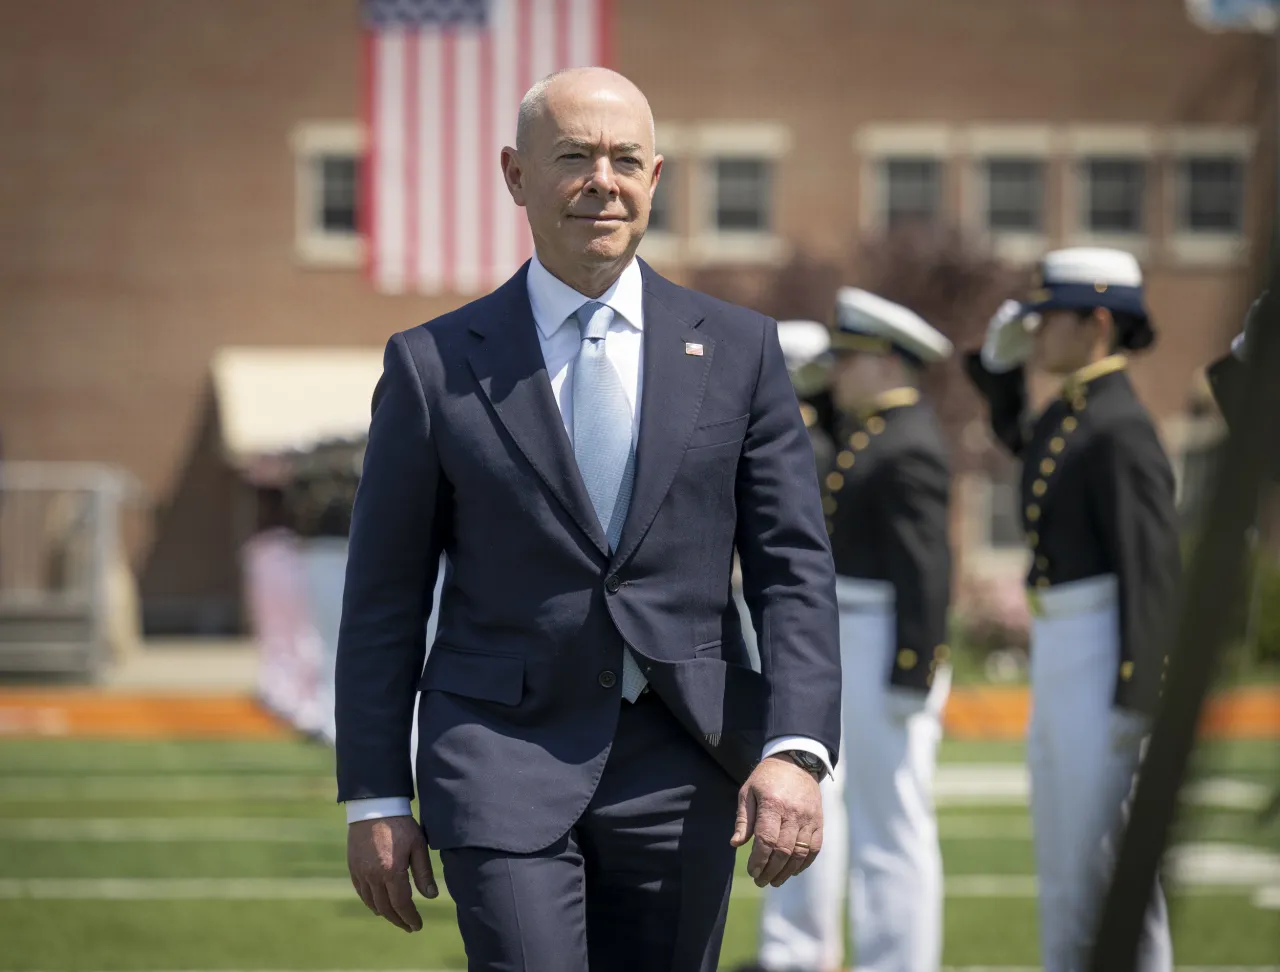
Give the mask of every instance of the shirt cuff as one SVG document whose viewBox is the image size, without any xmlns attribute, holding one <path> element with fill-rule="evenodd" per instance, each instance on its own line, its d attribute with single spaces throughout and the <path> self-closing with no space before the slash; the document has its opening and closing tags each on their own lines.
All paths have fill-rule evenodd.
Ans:
<svg viewBox="0 0 1280 972">
<path fill-rule="evenodd" d="M 779 753 L 791 750 L 799 750 L 812 754 L 821 760 L 827 772 L 828 776 L 833 775 L 834 770 L 830 760 L 830 755 L 825 745 L 809 737 L 797 736 L 785 736 L 772 738 L 766 743 L 762 756 L 762 760 Z"/>
<path fill-rule="evenodd" d="M 351 800 L 345 803 L 347 820 L 348 824 L 369 820 L 397 816 L 411 816 L 411 800 L 403 797 L 390 797 L 388 798 L 371 798 Z"/>
</svg>

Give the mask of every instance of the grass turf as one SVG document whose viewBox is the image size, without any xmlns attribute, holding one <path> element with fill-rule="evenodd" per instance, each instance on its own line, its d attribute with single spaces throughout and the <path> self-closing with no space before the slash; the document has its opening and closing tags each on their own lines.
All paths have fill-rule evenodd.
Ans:
<svg viewBox="0 0 1280 972">
<path fill-rule="evenodd" d="M 225 879 L 266 878 L 320 882 L 340 893 L 345 871 L 342 814 L 332 803 L 332 753 L 303 742 L 225 743 L 164 743 L 0 740 L 0 887 L 17 879 Z M 409 936 L 370 916 L 357 900 L 317 896 L 316 900 L 31 900 L 0 898 L 0 970 L 4 972 L 190 969 L 463 969 L 465 961 L 448 902 L 421 902 L 425 932 Z M 1172 899 L 1179 964 L 1255 965 L 1274 962 L 1279 954 L 1276 913 L 1255 908 L 1250 892 L 1198 893 Z M 947 876 L 1026 876 L 1033 872 L 1026 809 L 1007 805 L 944 807 L 939 814 Z M 1035 901 L 1017 896 L 1001 898 L 947 898 L 945 962 L 950 965 L 1034 965 L 1037 961 Z M 1259 828 L 1248 812 L 1197 808 L 1187 812 L 1180 832 L 1182 840 L 1217 840 L 1280 849 L 1277 827 Z M 1199 755 L 1198 773 L 1260 783 L 1275 783 L 1274 745 L 1235 743 L 1206 746 Z M 754 955 L 760 898 L 748 880 L 739 878 L 726 931 L 722 968 L 727 968 Z M 947 742 L 941 751 L 944 763 L 1016 763 L 1023 757 L 1020 745 Z M 165 797 L 169 782 L 174 782 L 179 798 Z"/>
</svg>

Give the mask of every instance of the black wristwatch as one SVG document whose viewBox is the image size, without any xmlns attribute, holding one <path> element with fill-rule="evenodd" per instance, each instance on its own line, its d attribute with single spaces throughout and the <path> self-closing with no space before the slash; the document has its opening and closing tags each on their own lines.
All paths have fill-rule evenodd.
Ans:
<svg viewBox="0 0 1280 972">
<path fill-rule="evenodd" d="M 820 758 L 805 750 L 786 750 L 775 754 L 788 757 L 799 766 L 811 774 L 817 782 L 821 782 L 827 772 L 825 764 Z"/>
</svg>

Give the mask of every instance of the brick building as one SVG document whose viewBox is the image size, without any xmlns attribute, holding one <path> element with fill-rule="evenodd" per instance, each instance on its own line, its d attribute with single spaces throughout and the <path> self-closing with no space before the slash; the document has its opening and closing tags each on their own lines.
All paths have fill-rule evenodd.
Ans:
<svg viewBox="0 0 1280 972">
<path fill-rule="evenodd" d="M 857 273 L 857 242 L 907 218 L 961 225 L 1012 263 L 1028 262 L 1049 246 L 1092 241 L 1125 246 L 1142 258 L 1163 340 L 1135 369 L 1139 388 L 1180 452 L 1196 369 L 1226 346 L 1247 301 L 1271 199 L 1274 76 L 1269 38 L 1206 34 L 1189 22 L 1182 0 L 633 0 L 614 0 L 612 45 L 617 66 L 648 92 L 669 166 L 644 254 L 677 280 L 695 283 L 728 266 L 761 286 L 798 253 L 847 277 Z M 48 0 L 37 5 L 4 0 L 0 47 L 0 434 L 6 459 L 100 460 L 126 467 L 143 483 L 146 503 L 132 547 L 152 627 L 217 630 L 238 624 L 236 550 L 247 522 L 221 454 L 209 372 L 217 351 L 228 346 L 377 348 L 392 333 L 457 305 L 471 295 L 387 297 L 373 293 L 364 275 L 353 209 L 361 95 L 360 23 L 357 0 Z M 999 491 L 966 491 L 961 544 L 976 550 L 1003 543 Z"/>
</svg>

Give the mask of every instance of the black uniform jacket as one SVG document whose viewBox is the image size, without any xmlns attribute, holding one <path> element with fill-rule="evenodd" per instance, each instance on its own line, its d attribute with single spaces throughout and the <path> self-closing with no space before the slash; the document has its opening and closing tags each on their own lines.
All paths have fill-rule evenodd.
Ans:
<svg viewBox="0 0 1280 972">
<path fill-rule="evenodd" d="M 931 409 L 920 403 L 914 389 L 899 389 L 882 397 L 879 407 L 839 424 L 836 440 L 839 450 L 823 484 L 823 499 L 837 576 L 892 582 L 896 596 L 896 645 L 887 679 L 896 687 L 925 692 L 931 687 L 937 665 L 947 659 L 946 632 L 951 579 L 951 559 L 948 541 L 949 468 L 941 433 Z"/>
<path fill-rule="evenodd" d="M 1120 649 L 1115 676 L 1115 705 L 1148 714 L 1155 710 L 1161 691 L 1180 574 L 1180 555 L 1173 474 L 1151 420 L 1129 382 L 1123 356 L 1112 356 L 1090 366 L 1065 381 L 1062 393 L 1033 421 L 1028 417 L 1024 371 L 1020 367 L 1004 374 L 989 373 L 976 353 L 968 357 L 968 374 L 989 402 L 992 428 L 999 439 L 1023 464 L 1021 484 L 1022 519 L 1032 557 L 1027 583 L 1034 590 L 1102 575 L 1115 574 L 1119 583 Z"/>
</svg>

